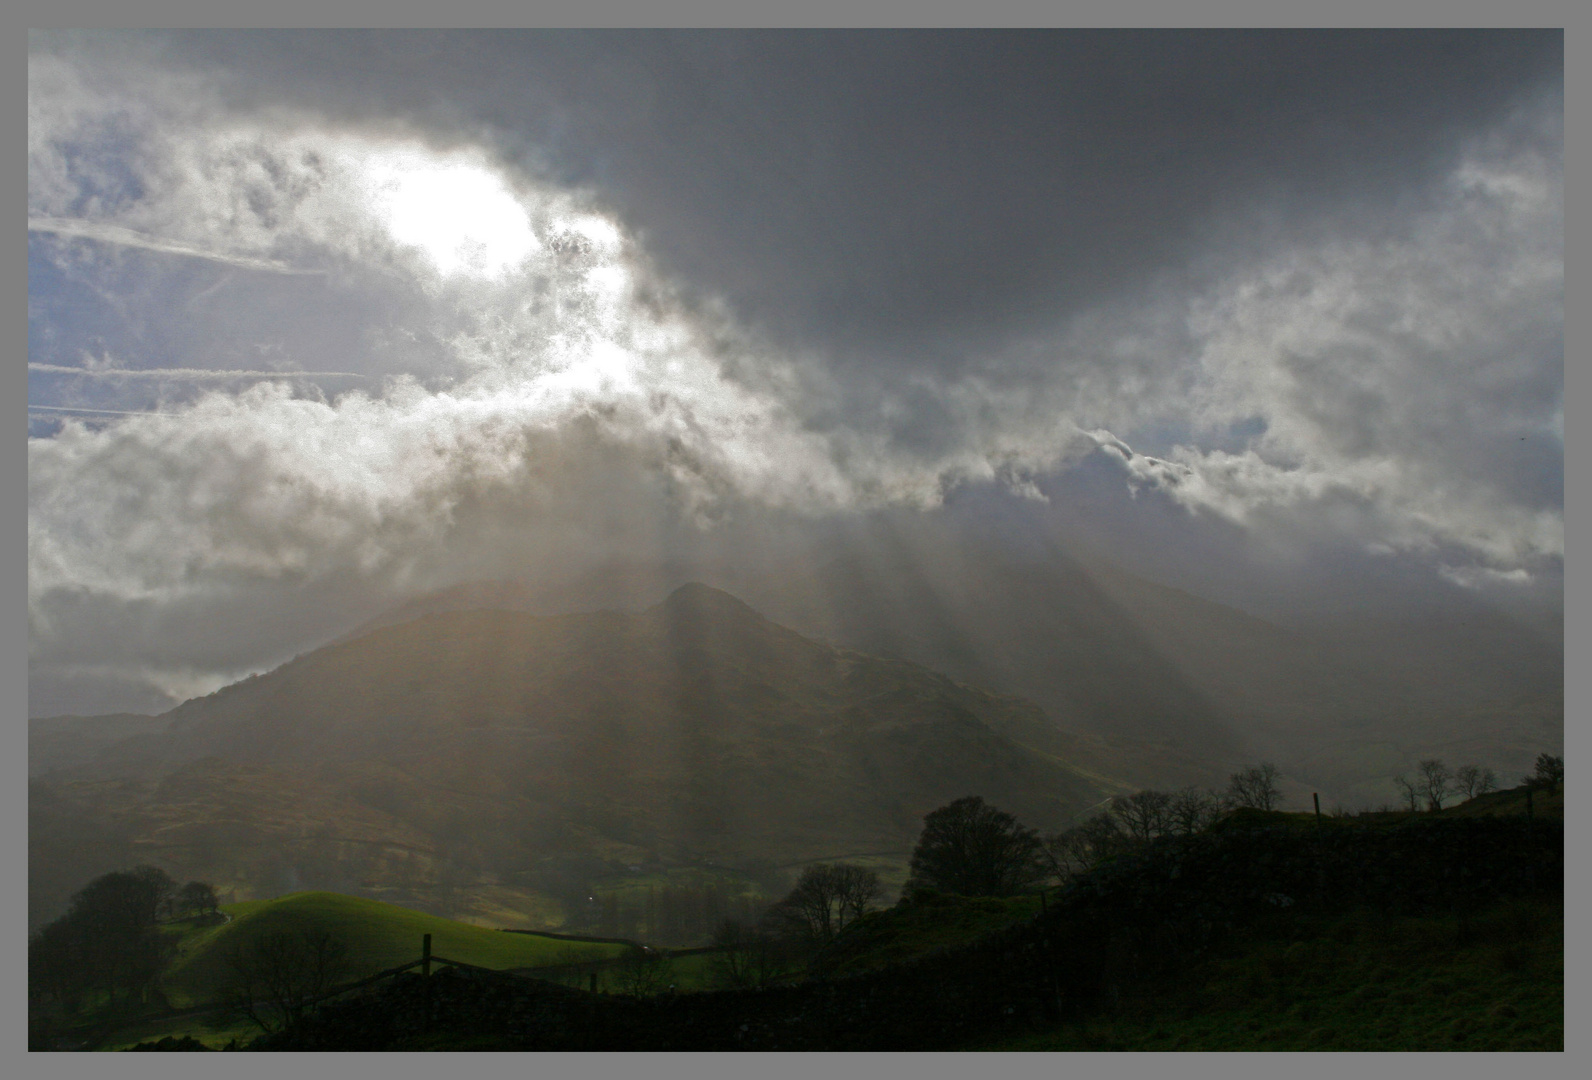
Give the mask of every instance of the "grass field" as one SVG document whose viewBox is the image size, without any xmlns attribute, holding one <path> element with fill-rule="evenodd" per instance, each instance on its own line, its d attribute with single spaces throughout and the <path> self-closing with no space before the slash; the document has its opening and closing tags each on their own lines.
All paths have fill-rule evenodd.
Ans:
<svg viewBox="0 0 1592 1080">
<path fill-rule="evenodd" d="M 348 944 L 346 979 L 352 980 L 420 958 L 423 934 L 433 935 L 433 955 L 489 968 L 508 969 L 612 960 L 626 951 L 622 945 L 572 941 L 486 929 L 368 899 L 325 892 L 304 892 L 264 901 L 247 901 L 221 907 L 230 920 L 221 925 L 200 925 L 191 921 L 168 924 L 166 931 L 177 938 L 177 952 L 161 983 L 171 1007 L 182 1010 L 218 1004 L 231 976 L 224 959 L 230 949 L 271 933 L 328 930 Z M 94 1049 L 114 1050 L 167 1035 L 190 1036 L 217 1048 L 235 1037 L 242 1043 L 260 1032 L 252 1025 L 222 1013 L 173 1018 L 145 1017 L 118 1023 L 110 1015 L 101 1020 L 101 1033 L 92 1039 Z"/>
<path fill-rule="evenodd" d="M 624 949 L 618 945 L 567 941 L 486 929 L 368 899 L 324 892 L 305 892 L 265 901 L 249 901 L 222 908 L 232 919 L 224 925 L 188 930 L 179 943 L 179 954 L 166 974 L 163 985 L 170 1003 L 179 1009 L 213 1002 L 229 977 L 224 958 L 230 949 L 268 933 L 326 930 L 348 943 L 348 978 L 357 978 L 420 958 L 423 934 L 432 934 L 434 954 L 483 967 L 507 969 L 616 958 Z"/>
</svg>

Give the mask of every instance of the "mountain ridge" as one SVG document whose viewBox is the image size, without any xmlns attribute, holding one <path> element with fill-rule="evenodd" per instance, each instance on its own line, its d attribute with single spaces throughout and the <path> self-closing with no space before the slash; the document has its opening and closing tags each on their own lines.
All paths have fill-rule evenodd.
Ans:
<svg viewBox="0 0 1592 1080">
<path fill-rule="evenodd" d="M 1047 717 L 1028 701 L 975 688 L 908 661 L 874 657 L 816 641 L 768 619 L 732 594 L 695 582 L 639 613 L 600 612 L 550 617 L 496 610 L 438 612 L 335 643 L 170 710 L 166 729 L 102 751 L 94 763 L 54 772 L 33 784 L 43 818 L 62 819 L 60 808 L 128 828 L 130 847 L 189 876 L 216 876 L 242 896 L 292 885 L 403 887 L 432 898 L 536 881 L 547 860 L 572 860 L 604 874 L 617 865 L 720 865 L 809 861 L 840 850 L 909 850 L 923 813 L 955 797 L 978 792 L 1038 827 L 1056 828 L 1122 785 L 1014 740 L 1007 731 L 1045 729 Z"/>
</svg>

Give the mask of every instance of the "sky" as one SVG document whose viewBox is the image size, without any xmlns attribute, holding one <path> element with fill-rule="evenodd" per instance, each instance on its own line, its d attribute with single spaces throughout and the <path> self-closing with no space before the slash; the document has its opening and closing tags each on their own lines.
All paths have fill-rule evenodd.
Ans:
<svg viewBox="0 0 1592 1080">
<path fill-rule="evenodd" d="M 1061 533 L 1160 579 L 1257 612 L 1466 598 L 1552 614 L 1563 610 L 1563 36 L 1558 32 L 303 32 L 33 32 L 29 50 L 29 714 L 158 710 L 289 658 L 412 596 L 464 581 L 566 575 L 615 561 L 726 553 L 771 567 L 853 523 L 903 517 L 980 538 Z"/>
</svg>

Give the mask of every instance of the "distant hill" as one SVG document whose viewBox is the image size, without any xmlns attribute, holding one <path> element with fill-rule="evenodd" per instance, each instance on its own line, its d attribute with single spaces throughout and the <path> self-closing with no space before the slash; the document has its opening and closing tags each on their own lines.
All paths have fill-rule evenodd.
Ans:
<svg viewBox="0 0 1592 1080">
<path fill-rule="evenodd" d="M 602 608 L 639 611 L 692 578 L 727 587 L 778 623 L 846 649 L 911 661 L 972 685 L 1027 698 L 1045 711 L 1046 726 L 1008 735 L 1040 751 L 1060 753 L 1070 763 L 1143 787 L 1222 786 L 1237 765 L 1267 758 L 1282 767 L 1290 805 L 1303 805 L 1316 790 L 1326 805 L 1374 806 L 1395 797 L 1391 776 L 1426 756 L 1492 767 L 1507 778 L 1529 771 L 1537 753 L 1563 749 L 1563 626 L 1520 621 L 1458 595 L 1424 614 L 1311 616 L 1298 612 L 1284 624 L 1128 573 L 1102 554 L 1079 547 L 1019 546 L 907 527 L 867 529 L 782 560 L 778 572 L 735 570 L 730 564 L 616 563 L 569 581 L 467 583 L 416 598 L 355 632 L 448 611 L 493 608 L 542 614 Z M 1065 745 L 1053 743 L 1057 731 L 1076 737 Z"/>
<path fill-rule="evenodd" d="M 167 717 L 121 713 L 97 716 L 64 716 L 30 719 L 28 725 L 28 750 L 29 776 L 37 775 L 90 762 L 105 748 L 137 735 L 153 734 L 165 730 L 170 721 Z"/>
<path fill-rule="evenodd" d="M 796 565 L 748 586 L 746 595 L 770 616 L 816 637 L 874 654 L 910 659 L 962 680 L 1032 699 L 1063 729 L 1096 736 L 1117 748 L 1101 767 L 1139 785 L 1169 788 L 1191 783 L 1222 785 L 1235 762 L 1271 759 L 1282 767 L 1291 804 L 1317 790 L 1327 804 L 1374 805 L 1392 797 L 1391 775 L 1425 756 L 1491 766 L 1507 777 L 1528 771 L 1537 752 L 1560 752 L 1563 738 L 1563 644 L 1552 628 L 1518 623 L 1477 603 L 1429 617 L 1298 619 L 1285 626 L 1125 572 L 1099 556 L 1048 552 L 1043 558 L 1004 554 L 989 547 L 909 537 L 852 546 L 830 560 Z"/>
<path fill-rule="evenodd" d="M 756 867 L 864 852 L 907 852 L 928 809 L 975 792 L 1037 827 L 1055 828 L 1124 785 L 1067 759 L 1097 760 L 1102 745 L 1061 731 L 1028 701 L 972 688 L 910 662 L 873 657 L 812 640 L 767 620 L 728 593 L 693 583 L 645 612 L 542 616 L 510 611 L 466 610 L 430 614 L 331 645 L 170 711 L 162 731 L 144 732 L 31 783 L 31 833 L 58 841 L 29 850 L 35 921 L 102 867 L 80 858 L 77 838 L 112 830 L 98 857 L 154 861 L 181 877 L 204 877 L 244 898 L 311 886 L 375 895 L 403 902 L 557 922 L 547 897 L 580 898 L 592 877 L 646 866 Z"/>
</svg>

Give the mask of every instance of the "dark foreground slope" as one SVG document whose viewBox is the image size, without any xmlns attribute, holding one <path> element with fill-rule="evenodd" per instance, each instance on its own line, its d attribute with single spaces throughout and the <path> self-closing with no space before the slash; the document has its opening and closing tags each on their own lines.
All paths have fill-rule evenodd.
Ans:
<svg viewBox="0 0 1592 1080">
<path fill-rule="evenodd" d="M 795 986 L 638 1000 L 610 998 L 508 977 L 457 974 L 395 979 L 378 992 L 324 1008 L 301 1032 L 261 1039 L 255 1049 L 919 1050 L 1021 1045 L 1024 1038 L 1055 1041 L 1104 1016 L 1121 1025 L 1124 1002 L 1154 1000 L 1154 988 L 1182 990 L 1238 959 L 1240 977 L 1212 985 L 1205 1000 L 1179 1001 L 1184 1018 L 1288 1010 L 1277 989 L 1319 983 L 1337 963 L 1368 964 L 1383 971 L 1354 1003 L 1385 1018 L 1419 1017 L 1407 1030 L 1300 1029 L 1315 1048 L 1444 1049 L 1562 1049 L 1562 962 L 1555 968 L 1551 944 L 1562 930 L 1562 824 L 1521 818 L 1424 819 L 1395 826 L 1337 823 L 1310 830 L 1252 821 L 1188 840 L 1161 843 L 1083 878 L 1054 897 L 1036 918 L 969 943 L 847 978 L 821 979 Z M 1478 999 L 1386 967 L 1476 953 L 1478 964 L 1457 969 L 1488 978 Z M 1287 1016 L 1294 1029 L 1313 1018 L 1297 1013 Z"/>
<path fill-rule="evenodd" d="M 172 711 L 164 732 L 140 735 L 32 782 L 33 835 L 57 840 L 30 850 L 38 919 L 52 914 L 39 890 L 53 881 L 61 899 L 104 868 L 68 862 L 80 852 L 162 865 L 179 878 L 200 877 L 245 897 L 323 887 L 419 904 L 492 892 L 500 919 L 527 919 L 548 879 L 583 898 L 589 877 L 638 867 L 770 865 L 871 852 L 907 853 L 927 810 L 975 791 L 1037 827 L 1054 828 L 1107 793 L 1109 785 L 1009 738 L 1008 731 L 1050 727 L 1042 711 L 1022 699 L 979 691 L 908 662 L 876 658 L 815 642 L 767 620 L 725 592 L 687 585 L 647 612 L 538 617 L 522 612 L 475 610 L 433 614 L 326 647 Z"/>
</svg>

